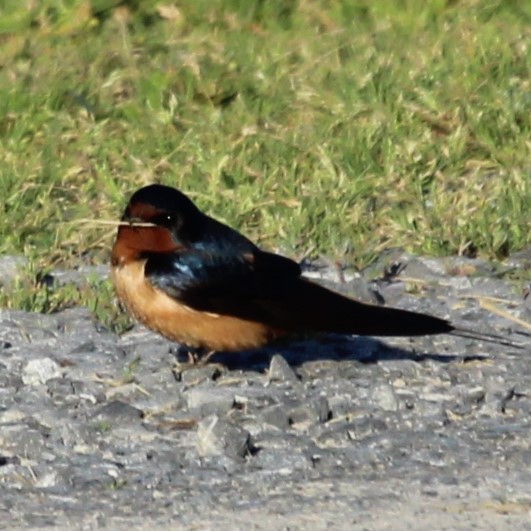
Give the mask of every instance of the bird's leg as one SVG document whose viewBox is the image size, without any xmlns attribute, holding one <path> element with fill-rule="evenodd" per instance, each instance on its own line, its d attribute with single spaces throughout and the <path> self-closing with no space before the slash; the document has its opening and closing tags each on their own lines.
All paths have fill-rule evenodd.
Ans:
<svg viewBox="0 0 531 531">
<path fill-rule="evenodd" d="M 188 363 L 191 366 L 197 365 L 202 356 L 198 349 L 187 349 Z"/>
<path fill-rule="evenodd" d="M 207 350 L 203 348 L 195 348 L 182 345 L 178 348 L 176 361 L 171 371 L 179 378 L 182 373 L 194 368 L 200 368 L 206 366 L 213 355 L 218 352 L 214 350 Z M 226 370 L 221 364 L 210 364 L 222 373 Z M 186 354 L 187 358 L 187 362 L 180 362 L 179 356 Z"/>
<path fill-rule="evenodd" d="M 177 364 L 184 364 L 186 363 L 179 361 L 186 357 L 187 359 L 187 364 L 191 365 L 195 365 L 202 357 L 206 349 L 199 347 L 192 347 L 183 344 L 179 344 L 170 350 L 175 354 Z"/>
<path fill-rule="evenodd" d="M 211 357 L 217 353 L 217 351 L 215 350 L 211 350 L 209 351 L 201 354 L 200 359 L 196 360 L 199 365 L 202 366 L 207 364 Z"/>
<path fill-rule="evenodd" d="M 207 364 L 210 359 L 217 351 L 213 350 L 207 350 L 203 348 L 197 348 L 193 349 L 191 348 L 187 348 L 188 363 L 191 365 L 203 366 Z"/>
<path fill-rule="evenodd" d="M 203 349 L 191 347 L 184 345 L 179 345 L 175 350 L 175 362 L 172 368 L 172 372 L 177 376 L 190 369 L 197 366 L 198 362 L 201 358 L 202 352 Z M 181 361 L 185 355 L 188 361 Z"/>
</svg>

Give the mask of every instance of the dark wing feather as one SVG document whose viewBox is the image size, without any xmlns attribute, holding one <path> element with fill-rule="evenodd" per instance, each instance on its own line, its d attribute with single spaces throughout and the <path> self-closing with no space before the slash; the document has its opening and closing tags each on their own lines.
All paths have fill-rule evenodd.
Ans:
<svg viewBox="0 0 531 531">
<path fill-rule="evenodd" d="M 233 316 L 252 321 L 257 321 L 272 327 L 291 332 L 314 331 L 369 335 L 419 335 L 452 331 L 454 327 L 449 323 L 438 318 L 398 309 L 369 305 L 350 299 L 300 277 L 300 267 L 294 262 L 281 256 L 259 251 L 243 254 L 233 253 L 217 254 L 195 249 L 177 254 L 157 254 L 148 259 L 145 270 L 146 276 L 151 283 L 173 298 L 196 310 Z"/>
<path fill-rule="evenodd" d="M 253 243 L 232 229 L 210 218 L 204 217 L 199 233 L 188 243 L 188 249 L 174 253 L 148 253 L 145 274 L 150 283 L 171 297 L 196 310 L 232 316 L 261 323 L 290 332 L 311 331 L 377 335 L 416 335 L 451 331 L 455 328 L 446 321 L 433 317 L 396 309 L 367 305 L 340 295 L 302 278 L 299 265 L 288 258 L 259 250 Z"/>
<path fill-rule="evenodd" d="M 300 266 L 288 258 L 254 249 L 247 249 L 245 253 L 215 252 L 209 250 L 196 248 L 182 253 L 156 254 L 149 255 L 145 269 L 145 274 L 150 283 L 171 297 L 196 310 L 233 316 L 269 324 L 272 319 L 270 305 L 264 301 L 280 300 L 291 284 L 296 283 L 300 275 Z"/>
</svg>

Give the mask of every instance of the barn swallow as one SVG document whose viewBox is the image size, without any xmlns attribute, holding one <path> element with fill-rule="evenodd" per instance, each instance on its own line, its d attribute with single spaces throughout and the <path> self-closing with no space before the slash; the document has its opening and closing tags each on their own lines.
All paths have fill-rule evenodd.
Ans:
<svg viewBox="0 0 531 531">
<path fill-rule="evenodd" d="M 236 351 L 260 347 L 275 339 L 298 333 L 330 333 L 381 336 L 415 336 L 444 333 L 503 343 L 503 338 L 459 328 L 441 318 L 405 310 L 366 304 L 336 293 L 303 277 L 300 266 L 289 258 L 262 250 L 238 232 L 201 212 L 187 196 L 174 188 L 158 184 L 153 184 L 140 189 L 133 194 L 125 210 L 112 251 L 112 276 L 118 296 L 127 310 L 141 323 L 169 339 L 190 347 L 216 351 Z"/>
</svg>

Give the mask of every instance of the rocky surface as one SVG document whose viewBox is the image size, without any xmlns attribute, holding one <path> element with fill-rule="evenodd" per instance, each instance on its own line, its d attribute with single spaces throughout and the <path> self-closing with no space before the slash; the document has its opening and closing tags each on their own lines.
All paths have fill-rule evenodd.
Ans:
<svg viewBox="0 0 531 531">
<path fill-rule="evenodd" d="M 451 336 L 387 339 L 330 336 L 278 345 L 256 352 L 215 355 L 207 366 L 184 367 L 186 356 L 177 346 L 138 326 L 120 338 L 93 321 L 88 309 L 76 308 L 51 316 L 4 310 L 0 312 L 0 528 L 119 529 L 177 528 L 202 529 L 407 529 L 531 529 L 531 423 L 530 304 L 525 289 L 519 291 L 490 263 L 460 258 L 442 260 L 387 256 L 386 276 L 376 283 L 336 267 L 308 267 L 308 274 L 360 298 L 435 314 L 480 331 L 495 332 L 525 345 L 520 349 Z M 508 260 L 507 268 L 530 269 L 531 261 L 528 252 Z M 77 282 L 83 273 L 61 272 L 56 276 L 63 282 Z M 367 278 L 384 269 L 383 261 L 366 273 Z M 395 259 L 408 267 L 389 266 Z"/>
</svg>

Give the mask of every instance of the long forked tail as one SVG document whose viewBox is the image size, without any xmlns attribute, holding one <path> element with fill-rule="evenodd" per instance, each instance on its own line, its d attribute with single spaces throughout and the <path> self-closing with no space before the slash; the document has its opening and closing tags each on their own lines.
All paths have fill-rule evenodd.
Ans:
<svg viewBox="0 0 531 531">
<path fill-rule="evenodd" d="M 496 344 L 503 346 L 519 349 L 525 349 L 525 346 L 520 343 L 509 340 L 500 335 L 496 334 L 480 332 L 460 327 L 456 327 L 448 334 L 455 336 Z"/>
<path fill-rule="evenodd" d="M 364 303 L 346 297 L 305 279 L 302 279 L 282 297 L 282 303 L 270 309 L 278 326 L 289 331 L 307 330 L 330 333 L 381 336 L 417 336 L 437 334 L 446 334 L 478 340 L 515 348 L 525 348 L 519 344 L 495 334 L 479 332 L 455 326 L 447 320 L 416 312 Z"/>
</svg>

